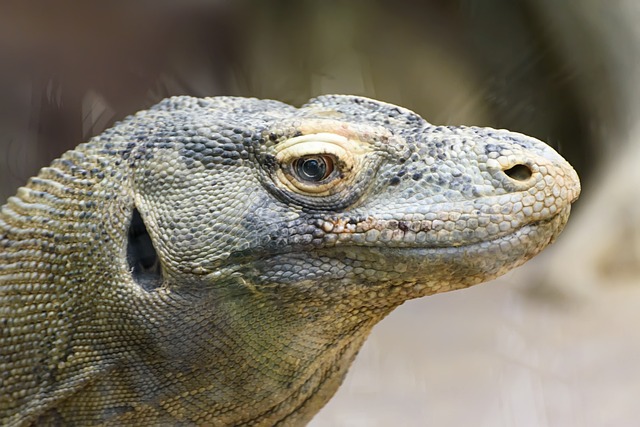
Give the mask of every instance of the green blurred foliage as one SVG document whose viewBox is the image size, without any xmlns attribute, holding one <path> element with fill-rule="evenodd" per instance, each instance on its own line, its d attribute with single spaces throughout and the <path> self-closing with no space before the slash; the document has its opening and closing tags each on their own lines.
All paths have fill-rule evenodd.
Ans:
<svg viewBox="0 0 640 427">
<path fill-rule="evenodd" d="M 4 2 L 0 7 L 0 155 L 0 200 L 6 197 L 53 158 L 111 125 L 114 121 L 172 95 L 187 94 L 197 96 L 235 95 L 279 99 L 296 105 L 324 92 L 364 95 L 411 108 L 433 123 L 479 125 L 507 128 L 536 136 L 559 148 L 584 177 L 594 161 L 594 152 L 612 110 L 607 78 L 596 73 L 604 56 L 596 42 L 591 44 L 589 24 L 578 17 L 567 21 L 566 34 L 584 36 L 586 55 L 568 55 L 560 25 L 550 26 L 542 0 L 517 1 L 499 0 L 293 1 L 211 1 L 109 2 L 64 0 L 55 2 Z M 572 12 L 560 2 L 553 7 L 555 13 Z M 601 87 L 595 100 L 588 87 Z"/>
</svg>

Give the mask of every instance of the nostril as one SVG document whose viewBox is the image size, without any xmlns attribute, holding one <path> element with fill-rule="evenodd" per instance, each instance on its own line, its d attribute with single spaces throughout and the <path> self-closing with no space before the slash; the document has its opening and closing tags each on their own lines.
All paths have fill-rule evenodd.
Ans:
<svg viewBox="0 0 640 427">
<path fill-rule="evenodd" d="M 518 164 L 508 169 L 504 170 L 504 173 L 511 178 L 518 181 L 527 181 L 532 175 L 532 170 L 527 166 L 523 164 Z"/>
</svg>

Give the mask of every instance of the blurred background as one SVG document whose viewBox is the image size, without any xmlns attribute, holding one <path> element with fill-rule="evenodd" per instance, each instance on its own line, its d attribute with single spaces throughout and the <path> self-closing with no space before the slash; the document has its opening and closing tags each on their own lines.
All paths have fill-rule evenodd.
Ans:
<svg viewBox="0 0 640 427">
<path fill-rule="evenodd" d="M 567 229 L 556 244 L 529 264 L 490 284 L 406 303 L 376 328 L 336 396 L 310 425 L 315 426 L 640 426 L 640 342 L 637 329 L 640 324 L 640 133 L 640 4 L 633 0 L 442 0 L 260 1 L 238 0 L 130 1 L 4 1 L 0 5 L 0 200 L 4 200 L 42 166 L 121 119 L 168 96 L 185 94 L 197 96 L 235 95 L 278 99 L 298 106 L 313 96 L 329 93 L 361 94 L 412 109 L 434 124 L 492 126 L 529 134 L 549 143 L 573 164 L 583 180 L 583 193 Z"/>
</svg>

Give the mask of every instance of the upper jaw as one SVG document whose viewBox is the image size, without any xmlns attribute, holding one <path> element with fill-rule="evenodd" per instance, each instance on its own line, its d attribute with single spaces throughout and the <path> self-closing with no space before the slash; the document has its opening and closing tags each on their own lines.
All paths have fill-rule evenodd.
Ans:
<svg viewBox="0 0 640 427">
<path fill-rule="evenodd" d="M 491 241 L 514 234 L 528 226 L 537 226 L 551 236 L 557 236 L 566 222 L 572 204 L 580 195 L 580 182 L 577 174 L 570 164 L 551 148 L 534 139 L 536 147 L 530 151 L 512 151 L 517 154 L 487 160 L 479 169 L 483 171 L 482 179 L 492 184 L 487 192 L 479 185 L 474 192 L 434 192 L 429 187 L 423 188 L 426 196 L 420 200 L 412 195 L 416 193 L 411 182 L 394 193 L 389 192 L 376 196 L 362 206 L 357 207 L 347 218 L 329 219 L 322 220 L 322 230 L 326 233 L 323 238 L 330 243 L 361 246 L 441 248 L 466 246 Z M 514 165 L 523 165 L 528 171 L 528 176 L 524 178 L 510 176 L 509 170 Z M 547 224 L 555 224 L 555 228 L 549 228 Z M 483 182 L 478 175 L 476 182 Z"/>
</svg>

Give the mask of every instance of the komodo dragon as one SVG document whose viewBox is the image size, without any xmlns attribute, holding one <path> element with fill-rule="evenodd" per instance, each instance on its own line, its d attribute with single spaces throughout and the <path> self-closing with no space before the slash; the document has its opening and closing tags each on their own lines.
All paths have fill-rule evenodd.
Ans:
<svg viewBox="0 0 640 427">
<path fill-rule="evenodd" d="M 557 238 L 581 189 L 574 169 L 548 146 L 535 139 L 508 131 L 473 127 L 433 126 L 408 109 L 361 97 L 332 95 L 315 98 L 299 109 L 276 101 L 226 97 L 209 98 L 175 97 L 128 118 L 47 166 L 1 208 L 0 220 L 0 424 L 5 425 L 304 425 L 332 397 L 372 327 L 405 300 L 466 287 L 491 279 L 525 262 Z"/>
</svg>

